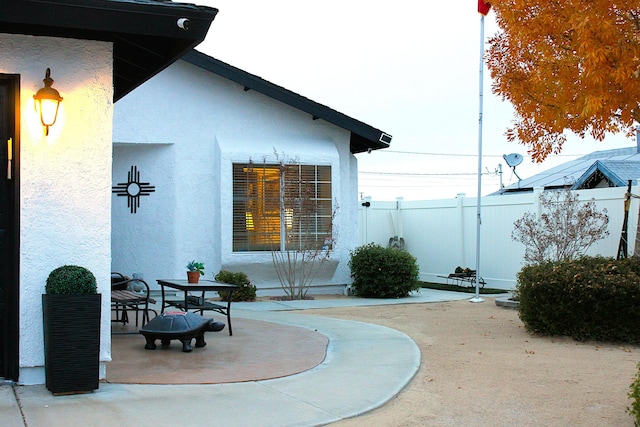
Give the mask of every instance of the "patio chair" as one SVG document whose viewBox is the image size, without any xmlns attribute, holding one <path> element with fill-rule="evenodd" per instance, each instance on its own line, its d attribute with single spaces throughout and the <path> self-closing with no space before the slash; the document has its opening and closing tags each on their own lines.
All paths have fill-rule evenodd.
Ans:
<svg viewBox="0 0 640 427">
<path fill-rule="evenodd" d="M 153 304 L 157 301 L 150 297 L 150 289 L 147 283 L 141 278 L 131 279 L 117 272 L 111 272 L 111 310 L 115 313 L 115 317 L 111 319 L 113 322 L 125 324 L 129 323 L 129 312 L 135 312 L 136 319 L 135 323 L 137 327 L 139 323 L 139 313 L 142 312 L 142 323 L 143 325 L 150 320 L 149 312 L 153 312 L 157 316 L 157 312 L 149 307 L 149 304 Z M 145 288 L 140 293 L 129 290 L 130 283 L 142 284 Z"/>
</svg>

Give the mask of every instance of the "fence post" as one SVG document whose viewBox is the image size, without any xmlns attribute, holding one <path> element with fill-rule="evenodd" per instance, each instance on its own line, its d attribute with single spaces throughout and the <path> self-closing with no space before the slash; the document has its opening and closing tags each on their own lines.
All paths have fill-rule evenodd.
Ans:
<svg viewBox="0 0 640 427">
<path fill-rule="evenodd" d="M 629 213 L 630 217 L 635 219 L 637 221 L 634 239 L 634 248 L 632 256 L 640 256 L 640 207 L 638 207 L 638 193 L 639 189 L 640 179 L 635 181 L 635 188 L 633 185 L 631 189 L 631 194 L 636 196 L 634 198 L 632 195 L 630 202 Z"/>
<path fill-rule="evenodd" d="M 544 191 L 544 187 L 534 187 L 533 192 L 533 199 L 532 204 L 534 204 L 536 209 L 535 210 L 537 218 L 540 219 L 542 214 L 542 207 L 540 197 Z"/>
<path fill-rule="evenodd" d="M 404 198 L 402 197 L 397 197 L 396 200 L 396 223 L 397 227 L 396 232 L 399 239 L 403 238 L 403 231 L 402 210 L 403 206 L 402 205 Z"/>
<path fill-rule="evenodd" d="M 362 203 L 363 209 L 363 213 L 362 217 L 363 219 L 362 224 L 363 222 L 364 232 L 360 235 L 362 235 L 364 241 L 360 244 L 369 244 L 368 235 L 368 227 L 369 229 L 368 220 L 368 212 L 371 205 L 371 200 L 372 200 L 371 196 L 365 196 Z"/>
<path fill-rule="evenodd" d="M 457 250 L 458 256 L 456 257 L 459 261 L 463 267 L 468 265 L 468 264 L 465 258 L 465 227 L 463 209 L 464 211 L 464 200 L 467 193 L 459 193 L 456 195 L 457 203 L 456 213 L 460 231 L 459 236 L 460 236 Z"/>
</svg>

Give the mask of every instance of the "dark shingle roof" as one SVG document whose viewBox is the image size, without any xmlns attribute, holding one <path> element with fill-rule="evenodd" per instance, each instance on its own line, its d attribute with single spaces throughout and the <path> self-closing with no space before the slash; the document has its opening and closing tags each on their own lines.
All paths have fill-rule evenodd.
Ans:
<svg viewBox="0 0 640 427">
<path fill-rule="evenodd" d="M 213 8 L 167 1 L 139 0 L 4 0 L 0 2 L 0 33 L 8 33 L 73 38 L 114 42 L 114 102 L 119 99 L 172 63 L 185 53 L 203 41 L 218 10 Z M 187 31 L 176 25 L 179 18 L 186 18 L 191 22 Z"/>
<path fill-rule="evenodd" d="M 198 51 L 192 50 L 185 55 L 182 59 L 194 65 L 241 85 L 247 90 L 254 90 L 273 99 L 277 100 L 307 113 L 314 119 L 321 119 L 351 132 L 350 149 L 352 153 L 357 153 L 389 147 L 392 138 L 389 134 L 339 112 L 324 105 L 320 104 L 280 86 L 274 84 L 257 76 L 232 66 Z"/>
</svg>

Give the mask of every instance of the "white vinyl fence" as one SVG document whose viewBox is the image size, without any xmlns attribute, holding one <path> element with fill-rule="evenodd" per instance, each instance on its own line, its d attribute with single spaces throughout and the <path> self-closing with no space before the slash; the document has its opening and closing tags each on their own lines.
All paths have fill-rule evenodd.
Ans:
<svg viewBox="0 0 640 427">
<path fill-rule="evenodd" d="M 523 265 L 524 245 L 511 239 L 514 222 L 529 210 L 539 216 L 541 212 L 539 201 L 540 188 L 531 193 L 493 196 L 484 196 L 481 201 L 480 254 L 480 266 L 476 267 L 477 227 L 477 198 L 467 198 L 462 194 L 453 200 L 405 201 L 400 198 L 394 202 L 379 202 L 364 198 L 359 209 L 361 245 L 372 242 L 387 246 L 393 236 L 404 239 L 405 249 L 416 257 L 420 270 L 420 279 L 425 281 L 446 283 L 446 276 L 454 271 L 457 266 L 478 270 L 480 275 L 487 283 L 487 287 L 506 289 L 515 289 L 516 275 Z M 581 202 L 595 199 L 598 211 L 606 207 L 609 218 L 609 236 L 592 246 L 587 255 L 617 256 L 624 218 L 624 204 L 626 187 L 577 190 Z M 628 245 L 629 257 L 633 254 L 638 217 L 639 199 L 632 198 L 629 211 L 628 230 Z M 638 195 L 640 190 L 635 184 L 631 192 Z"/>
</svg>

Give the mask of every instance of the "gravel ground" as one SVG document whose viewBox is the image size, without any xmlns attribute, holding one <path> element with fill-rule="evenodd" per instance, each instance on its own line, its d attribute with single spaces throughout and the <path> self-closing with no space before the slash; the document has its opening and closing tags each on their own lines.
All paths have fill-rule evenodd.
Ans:
<svg viewBox="0 0 640 427">
<path fill-rule="evenodd" d="M 630 403 L 627 394 L 636 372 L 636 365 L 640 360 L 640 346 L 591 342 L 581 343 L 567 337 L 547 337 L 537 336 L 526 331 L 515 310 L 496 306 L 493 299 L 487 297 L 484 303 L 471 303 L 467 300 L 445 303 L 393 305 L 380 307 L 359 307 L 312 310 L 303 313 L 367 322 L 387 326 L 406 333 L 418 344 L 421 352 L 421 368 L 407 388 L 394 399 L 370 413 L 333 424 L 340 427 L 361 426 L 611 426 L 634 426 L 633 419 L 625 410 Z"/>
</svg>

